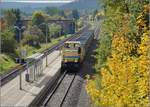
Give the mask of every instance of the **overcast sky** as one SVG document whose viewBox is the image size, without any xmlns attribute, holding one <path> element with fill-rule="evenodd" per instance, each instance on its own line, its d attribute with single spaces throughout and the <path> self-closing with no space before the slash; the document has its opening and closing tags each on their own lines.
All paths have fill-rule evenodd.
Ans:
<svg viewBox="0 0 150 107">
<path fill-rule="evenodd" d="M 74 1 L 76 0 L 0 0 L 2 2 L 21 2 L 32 3 L 30 2 L 34 3 L 32 2 L 37 3 L 69 3 Z"/>
</svg>

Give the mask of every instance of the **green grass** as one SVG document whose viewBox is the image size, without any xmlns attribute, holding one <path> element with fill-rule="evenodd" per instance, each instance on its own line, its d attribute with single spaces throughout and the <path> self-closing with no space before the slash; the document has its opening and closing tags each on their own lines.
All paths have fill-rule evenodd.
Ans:
<svg viewBox="0 0 150 107">
<path fill-rule="evenodd" d="M 66 36 L 62 36 L 58 38 L 54 39 L 52 39 L 50 43 L 47 44 L 47 46 L 46 45 L 45 43 L 39 45 L 41 46 L 38 48 L 37 48 L 30 46 L 27 45 L 22 48 L 24 48 L 28 49 L 27 50 L 28 55 L 26 56 L 29 56 L 33 54 L 34 53 L 41 52 L 45 50 L 47 48 L 45 47 L 49 48 L 54 45 L 58 43 L 62 40 L 71 35 L 64 35 Z M 0 54 L 0 65 L 1 69 L 0 70 L 0 74 L 2 74 L 8 72 L 8 70 L 9 70 L 17 65 L 11 56 L 13 55 Z"/>
<path fill-rule="evenodd" d="M 52 39 L 50 43 L 46 44 L 45 43 L 41 44 L 40 43 L 40 48 L 30 47 L 32 46 L 26 46 L 25 48 L 27 49 L 28 55 L 29 56 L 33 54 L 34 53 L 36 53 L 44 51 L 44 50 L 47 48 L 45 47 L 49 48 L 58 43 L 62 40 L 69 36 L 69 35 L 65 36 L 62 36 L 58 38 L 54 39 Z M 46 46 L 46 45 L 47 45 L 47 46 Z"/>
<path fill-rule="evenodd" d="M 17 65 L 14 60 L 13 60 L 11 56 L 4 54 L 0 54 L 0 74 L 2 74 L 6 72 L 10 69 L 16 66 Z"/>
</svg>

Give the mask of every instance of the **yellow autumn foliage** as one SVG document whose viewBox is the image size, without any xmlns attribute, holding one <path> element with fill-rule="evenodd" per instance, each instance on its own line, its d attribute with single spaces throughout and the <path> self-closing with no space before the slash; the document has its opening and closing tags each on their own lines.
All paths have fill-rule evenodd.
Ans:
<svg viewBox="0 0 150 107">
<path fill-rule="evenodd" d="M 149 82 L 150 74 L 150 45 L 149 26 L 147 26 L 147 21 L 145 21 L 144 15 L 146 14 L 148 6 L 144 6 L 144 11 L 137 19 L 137 28 L 141 35 L 140 34 L 141 43 L 139 44 L 134 44 L 136 43 L 130 41 L 128 37 L 125 35 L 129 32 L 128 22 L 127 20 L 122 20 L 122 24 L 120 30 L 117 32 L 115 32 L 113 37 L 112 38 L 112 50 L 111 57 L 108 57 L 108 59 L 106 65 L 108 67 L 103 67 L 98 74 L 100 78 L 98 80 L 100 83 L 100 87 L 97 87 L 97 83 L 95 78 L 93 79 L 87 79 L 87 83 L 86 88 L 88 93 L 91 97 L 91 99 L 95 105 L 100 106 L 122 107 L 149 107 L 150 105 L 149 95 L 150 91 L 149 86 L 150 86 Z M 130 54 L 137 46 L 137 52 L 135 56 Z M 125 18 L 126 19 L 126 15 Z"/>
</svg>

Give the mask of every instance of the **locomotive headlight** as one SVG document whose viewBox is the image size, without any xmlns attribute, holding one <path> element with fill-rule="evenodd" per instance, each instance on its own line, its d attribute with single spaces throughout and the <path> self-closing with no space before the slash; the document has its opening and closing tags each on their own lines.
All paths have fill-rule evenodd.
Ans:
<svg viewBox="0 0 150 107">
<path fill-rule="evenodd" d="M 64 59 L 64 62 L 67 62 L 67 59 Z"/>
<path fill-rule="evenodd" d="M 75 59 L 75 62 L 78 62 L 78 59 Z"/>
<path fill-rule="evenodd" d="M 65 62 L 67 62 L 67 59 L 65 59 Z"/>
</svg>

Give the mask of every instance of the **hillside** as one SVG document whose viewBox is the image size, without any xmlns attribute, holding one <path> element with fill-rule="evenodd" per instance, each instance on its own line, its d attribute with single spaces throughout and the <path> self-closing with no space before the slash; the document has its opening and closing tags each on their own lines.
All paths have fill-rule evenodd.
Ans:
<svg viewBox="0 0 150 107">
<path fill-rule="evenodd" d="M 1 2 L 0 5 L 0 9 L 16 8 L 18 8 L 22 11 L 27 13 L 31 13 L 36 10 L 40 10 L 46 7 L 57 7 L 63 9 L 71 9 L 86 10 L 92 10 L 96 8 L 99 8 L 99 5 L 97 4 L 97 0 L 79 0 L 74 2 L 68 3 L 41 3 L 43 4 L 39 3 L 29 3 L 13 2 Z"/>
<path fill-rule="evenodd" d="M 18 8 L 22 11 L 28 13 L 32 13 L 33 11 L 42 9 L 46 7 L 59 7 L 63 5 L 62 3 L 56 3 L 58 4 L 54 3 L 41 3 L 43 4 L 39 3 L 23 3 L 9 2 L 1 2 L 0 5 L 0 9 L 16 8 Z"/>
<path fill-rule="evenodd" d="M 92 10 L 97 8 L 101 8 L 100 7 L 97 2 L 97 0 L 79 0 L 77 1 L 63 5 L 62 8 L 65 9 L 73 9 L 86 10 Z"/>
</svg>

